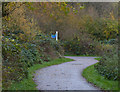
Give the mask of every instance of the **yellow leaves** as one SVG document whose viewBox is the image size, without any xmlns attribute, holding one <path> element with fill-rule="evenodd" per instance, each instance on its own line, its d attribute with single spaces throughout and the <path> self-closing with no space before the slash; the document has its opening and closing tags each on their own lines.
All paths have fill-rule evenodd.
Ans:
<svg viewBox="0 0 120 92">
<path fill-rule="evenodd" d="M 10 21 L 11 17 L 10 19 L 10 16 L 6 16 L 3 18 L 7 21 Z"/>
<path fill-rule="evenodd" d="M 85 7 L 84 6 L 80 6 L 80 9 L 84 9 Z"/>
<path fill-rule="evenodd" d="M 106 33 L 107 31 L 106 30 L 102 33 Z"/>
<path fill-rule="evenodd" d="M 8 42 L 10 40 L 7 38 L 5 38 L 6 42 Z"/>
<path fill-rule="evenodd" d="M 20 7 L 22 3 L 23 2 L 9 2 L 5 8 L 7 12 L 11 12 L 9 13 L 14 12 L 12 11 L 18 8 L 16 7 Z"/>
<path fill-rule="evenodd" d="M 36 28 L 36 26 L 34 25 L 36 25 L 33 18 L 27 17 L 26 14 L 26 10 L 24 6 L 24 5 L 20 7 L 15 9 L 9 16 L 10 17 L 5 17 L 5 18 L 7 21 L 9 27 L 12 28 L 14 27 L 12 26 L 16 26 L 18 27 L 14 30 L 16 31 L 17 30 L 21 30 L 26 34 L 22 35 L 24 34 L 20 34 L 20 38 L 23 39 L 26 37 L 23 35 L 30 36 L 30 34 L 34 36 L 35 35 L 34 31 Z M 17 8 L 20 4 L 21 3 L 9 3 L 8 5 L 10 9 L 9 10 L 11 10 L 11 8 L 12 8 L 14 4 L 16 4 Z M 32 4 L 30 3 L 26 3 L 30 5 Z M 13 29 L 12 31 L 14 31 Z"/>
<path fill-rule="evenodd" d="M 27 2 L 26 5 L 32 5 L 32 2 Z"/>
<path fill-rule="evenodd" d="M 73 8 L 71 5 L 70 8 Z"/>
<path fill-rule="evenodd" d="M 103 32 L 106 36 L 106 38 L 108 38 L 110 33 L 106 30 Z"/>
<path fill-rule="evenodd" d="M 117 29 L 116 28 L 116 33 L 119 34 L 119 30 Z"/>
<path fill-rule="evenodd" d="M 58 2 L 57 5 L 60 6 L 67 6 L 67 3 L 65 2 Z"/>
<path fill-rule="evenodd" d="M 115 19 L 113 12 L 110 12 L 110 17 L 111 15 L 112 20 L 116 20 Z"/>
<path fill-rule="evenodd" d="M 10 40 L 13 42 L 14 42 L 14 39 Z"/>
<path fill-rule="evenodd" d="M 79 41 L 80 41 L 79 37 L 78 40 Z"/>
<path fill-rule="evenodd" d="M 50 16 L 51 18 L 53 15 L 53 13 L 51 13 Z"/>
<path fill-rule="evenodd" d="M 62 3 L 58 2 L 58 6 L 62 5 L 60 4 Z"/>
<path fill-rule="evenodd" d="M 21 34 L 21 32 L 19 37 L 22 39 L 24 39 L 24 34 Z"/>
<path fill-rule="evenodd" d="M 64 2 L 64 5 L 67 6 L 66 2 Z"/>
</svg>

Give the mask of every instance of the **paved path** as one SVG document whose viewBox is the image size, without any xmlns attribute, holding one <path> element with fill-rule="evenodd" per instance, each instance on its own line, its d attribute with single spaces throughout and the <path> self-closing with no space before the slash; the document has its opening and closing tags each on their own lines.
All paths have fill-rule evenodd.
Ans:
<svg viewBox="0 0 120 92">
<path fill-rule="evenodd" d="M 66 58 L 70 58 L 75 60 L 75 61 L 63 63 L 58 65 L 55 65 L 41 69 L 36 71 L 34 81 L 35 81 L 37 85 L 37 89 L 40 90 L 98 90 L 98 88 L 94 87 L 83 78 L 81 74 L 84 68 L 85 68 L 97 62 L 99 62 L 93 58 L 96 58 L 94 57 L 78 57 L 66 56 Z"/>
</svg>

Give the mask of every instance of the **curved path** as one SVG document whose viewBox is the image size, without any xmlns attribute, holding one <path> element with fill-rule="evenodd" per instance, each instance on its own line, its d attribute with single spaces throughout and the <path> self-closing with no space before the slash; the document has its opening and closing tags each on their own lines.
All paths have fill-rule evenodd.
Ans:
<svg viewBox="0 0 120 92">
<path fill-rule="evenodd" d="M 63 63 L 62 64 L 50 66 L 42 69 L 37 70 L 35 74 L 34 80 L 37 85 L 37 89 L 40 90 L 100 90 L 89 83 L 87 82 L 85 78 L 83 78 L 81 74 L 82 74 L 83 69 L 91 65 L 97 63 L 95 62 L 99 62 L 93 58 L 96 58 L 94 57 L 80 57 L 70 56 L 66 56 L 66 58 L 70 58 L 75 60 L 75 61 Z"/>
</svg>

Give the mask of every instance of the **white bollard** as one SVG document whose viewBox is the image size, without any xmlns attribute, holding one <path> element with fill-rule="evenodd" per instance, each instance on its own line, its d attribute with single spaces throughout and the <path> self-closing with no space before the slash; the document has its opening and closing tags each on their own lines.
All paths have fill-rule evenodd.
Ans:
<svg viewBox="0 0 120 92">
<path fill-rule="evenodd" d="M 58 31 L 56 31 L 56 41 L 58 41 Z"/>
</svg>

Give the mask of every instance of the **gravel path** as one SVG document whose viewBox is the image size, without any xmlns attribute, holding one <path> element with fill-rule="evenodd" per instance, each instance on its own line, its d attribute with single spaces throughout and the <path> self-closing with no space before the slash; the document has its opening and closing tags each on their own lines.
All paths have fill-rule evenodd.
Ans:
<svg viewBox="0 0 120 92">
<path fill-rule="evenodd" d="M 97 63 L 95 62 L 99 62 L 93 58 L 96 58 L 94 57 L 80 57 L 70 56 L 66 56 L 66 58 L 70 58 L 75 60 L 75 61 L 63 63 L 62 64 L 50 66 L 42 69 L 37 70 L 34 76 L 34 80 L 37 85 L 37 89 L 40 90 L 97 90 L 99 89 L 95 87 L 86 81 L 85 78 L 83 78 L 81 74 L 82 74 L 83 69 L 91 65 Z"/>
</svg>

